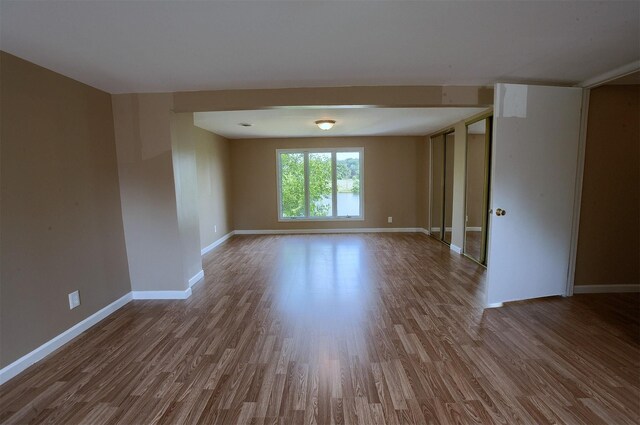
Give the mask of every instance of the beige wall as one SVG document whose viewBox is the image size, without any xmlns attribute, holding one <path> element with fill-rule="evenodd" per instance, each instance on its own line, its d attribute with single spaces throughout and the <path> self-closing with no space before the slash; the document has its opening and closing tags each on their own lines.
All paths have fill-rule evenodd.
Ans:
<svg viewBox="0 0 640 425">
<path fill-rule="evenodd" d="M 575 285 L 640 284 L 640 85 L 630 86 L 603 86 L 592 90 L 590 95 L 584 173 L 575 278 Z"/>
<path fill-rule="evenodd" d="M 121 213 L 110 95 L 5 53 L 0 53 L 1 117 L 1 195 L 2 203 L 1 232 L 0 323 L 0 367 L 6 366 L 129 292 L 130 286 Z M 81 306 L 69 311 L 68 293 L 80 289 Z"/>
<path fill-rule="evenodd" d="M 194 126 L 193 136 L 195 141 L 198 182 L 198 201 L 200 236 L 200 248 L 203 249 L 233 230 L 231 203 L 231 166 L 230 141 L 222 137 Z M 214 226 L 218 230 L 214 232 Z"/>
<path fill-rule="evenodd" d="M 172 157 L 171 118 L 172 96 L 164 94 L 124 94 L 112 96 L 122 209 L 132 289 L 136 291 L 163 290 L 185 290 L 187 286 L 182 258 L 182 245 L 177 214 L 177 205 Z"/>
<path fill-rule="evenodd" d="M 196 165 L 196 144 L 194 133 L 196 129 L 193 123 L 193 113 L 172 114 L 171 121 L 172 156 L 176 196 L 178 224 L 182 249 L 183 277 L 187 282 L 202 270 L 202 263 L 200 249 L 200 241 L 198 199 L 198 175 Z"/>
<path fill-rule="evenodd" d="M 236 230 L 294 229 L 312 228 L 336 228 L 373 227 L 382 228 L 417 227 L 416 210 L 416 157 L 419 145 L 424 139 L 420 137 L 353 137 L 349 138 L 249 139 L 230 140 L 232 167 L 232 190 L 234 225 Z M 364 221 L 342 221 L 278 222 L 276 174 L 276 149 L 295 148 L 320 148 L 323 147 L 364 147 Z M 387 216 L 393 216 L 393 224 L 387 223 Z"/>
</svg>

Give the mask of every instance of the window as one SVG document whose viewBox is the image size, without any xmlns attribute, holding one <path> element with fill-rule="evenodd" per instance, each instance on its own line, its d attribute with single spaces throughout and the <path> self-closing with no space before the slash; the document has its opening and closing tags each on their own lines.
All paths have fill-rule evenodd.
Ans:
<svg viewBox="0 0 640 425">
<path fill-rule="evenodd" d="M 280 221 L 297 220 L 362 220 L 364 216 L 363 205 L 363 148 L 343 148 L 339 149 L 276 150 L 278 178 L 278 201 L 279 217 Z"/>
</svg>

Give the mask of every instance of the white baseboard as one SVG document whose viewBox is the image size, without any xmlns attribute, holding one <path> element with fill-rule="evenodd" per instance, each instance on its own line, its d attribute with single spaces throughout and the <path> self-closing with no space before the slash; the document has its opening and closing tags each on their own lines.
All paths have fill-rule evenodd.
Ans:
<svg viewBox="0 0 640 425">
<path fill-rule="evenodd" d="M 450 244 L 450 250 L 451 250 L 459 254 L 462 254 L 463 251 L 461 247 L 458 247 L 458 246 L 454 244 Z"/>
<path fill-rule="evenodd" d="M 10 364 L 0 370 L 0 385 L 6 382 L 45 357 L 69 342 L 105 318 L 125 305 L 132 300 L 132 293 L 127 294 L 93 314 L 27 354 Z"/>
<path fill-rule="evenodd" d="M 465 227 L 466 232 L 467 231 L 474 232 L 480 232 L 482 231 L 482 227 L 471 226 L 469 227 Z M 440 232 L 440 227 L 434 227 L 431 229 L 435 232 Z M 447 227 L 446 226 L 445 231 L 450 232 L 452 232 L 452 227 Z"/>
<path fill-rule="evenodd" d="M 375 233 L 398 232 L 412 233 L 423 232 L 423 228 L 409 228 L 352 228 L 330 229 L 281 229 L 259 230 L 235 230 L 234 234 L 240 235 L 285 234 L 325 234 L 348 233 Z"/>
<path fill-rule="evenodd" d="M 192 291 L 190 287 L 183 291 L 132 291 L 58 335 L 0 370 L 0 385 L 1 385 L 63 346 L 93 326 L 133 300 L 174 299 L 185 299 L 191 297 Z M 195 279 L 194 283 L 200 280 L 204 273 L 202 270 L 192 278 L 190 282 Z"/>
<path fill-rule="evenodd" d="M 499 302 L 495 303 L 491 303 L 487 304 L 486 308 L 499 308 L 503 306 L 503 304 L 502 302 Z"/>
<path fill-rule="evenodd" d="M 235 232 L 231 231 L 214 242 L 201 250 L 201 255 L 204 255 L 212 250 L 227 240 L 235 234 Z"/>
<path fill-rule="evenodd" d="M 604 293 L 621 293 L 636 292 L 640 292 L 640 284 L 612 284 L 610 285 L 575 285 L 573 289 L 574 294 Z"/>
<path fill-rule="evenodd" d="M 204 272 L 205 271 L 201 270 L 189 279 L 189 287 L 191 287 L 195 285 L 197 283 L 204 278 Z"/>
<path fill-rule="evenodd" d="M 183 291 L 175 290 L 151 291 L 132 291 L 131 293 L 134 300 L 155 300 L 178 299 L 186 299 L 190 297 L 192 293 L 192 291 L 190 287 Z"/>
<path fill-rule="evenodd" d="M 431 230 L 435 232 L 440 232 L 441 230 L 441 228 L 439 227 L 432 227 Z M 445 232 L 452 232 L 452 227 L 445 227 Z"/>
<path fill-rule="evenodd" d="M 189 280 L 190 287 L 183 291 L 132 291 L 55 337 L 43 344 L 39 347 L 10 364 L 0 370 L 0 385 L 4 383 L 66 344 L 87 330 L 125 305 L 132 300 L 175 299 L 188 299 L 192 293 L 191 287 L 204 277 L 204 272 L 200 271 Z M 405 232 L 430 234 L 429 230 L 422 228 L 351 228 L 347 229 L 311 229 L 289 230 L 234 230 L 204 249 L 203 253 L 208 252 L 235 234 L 290 234 L 313 233 L 362 233 Z"/>
</svg>

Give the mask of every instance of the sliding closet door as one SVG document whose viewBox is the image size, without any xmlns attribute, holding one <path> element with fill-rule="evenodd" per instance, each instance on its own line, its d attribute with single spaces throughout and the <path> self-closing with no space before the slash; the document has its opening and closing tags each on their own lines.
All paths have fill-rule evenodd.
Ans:
<svg viewBox="0 0 640 425">
<path fill-rule="evenodd" d="M 453 187 L 454 165 L 455 133 L 453 132 L 445 134 L 445 165 L 444 198 L 444 231 L 442 240 L 449 245 L 451 244 L 452 236 L 453 206 Z"/>
<path fill-rule="evenodd" d="M 430 204 L 431 208 L 430 217 L 430 234 L 437 239 L 441 239 L 441 229 L 443 217 L 444 179 L 444 167 L 445 153 L 444 136 L 442 135 L 431 138 L 431 195 Z"/>
<path fill-rule="evenodd" d="M 487 292 L 488 305 L 496 305 L 508 301 L 565 294 L 569 264 L 578 153 L 582 89 L 508 84 L 496 84 L 495 96 L 494 131 L 491 185 L 491 216 L 488 261 Z"/>
<path fill-rule="evenodd" d="M 466 152 L 465 219 L 464 254 L 481 264 L 486 265 L 486 248 L 488 213 L 490 186 L 489 172 L 491 145 L 491 116 L 467 125 Z"/>
</svg>

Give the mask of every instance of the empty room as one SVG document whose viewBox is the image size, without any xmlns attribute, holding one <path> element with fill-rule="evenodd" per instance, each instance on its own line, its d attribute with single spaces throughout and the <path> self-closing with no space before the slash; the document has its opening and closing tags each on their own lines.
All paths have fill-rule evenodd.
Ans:
<svg viewBox="0 0 640 425">
<path fill-rule="evenodd" d="M 0 424 L 348 424 L 640 424 L 640 3 L 636 1 L 394 1 L 0 0 Z"/>
</svg>

